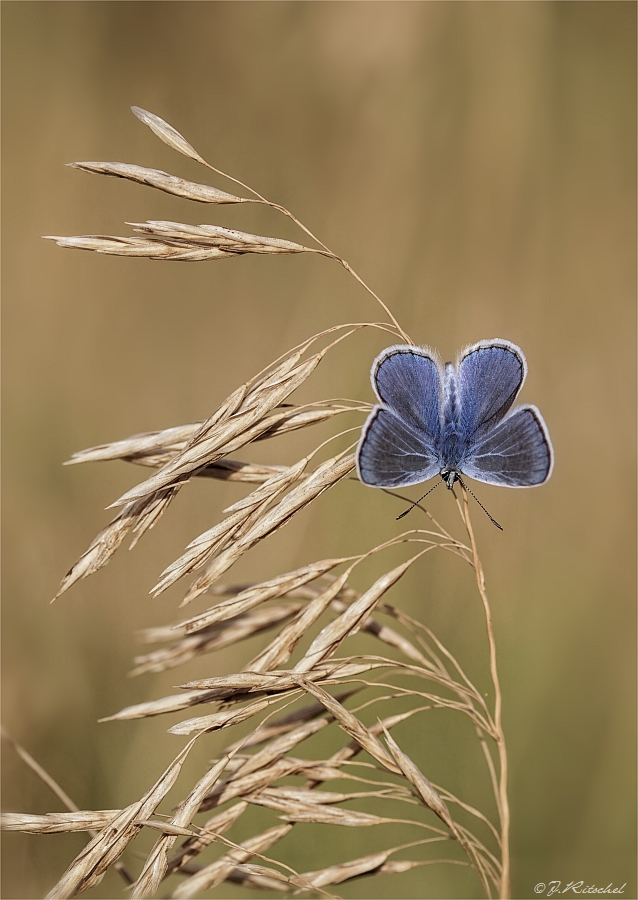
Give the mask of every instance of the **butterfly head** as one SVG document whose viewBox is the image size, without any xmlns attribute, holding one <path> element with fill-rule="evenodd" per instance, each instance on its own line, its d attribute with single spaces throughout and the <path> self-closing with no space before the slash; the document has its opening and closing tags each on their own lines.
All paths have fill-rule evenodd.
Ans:
<svg viewBox="0 0 638 900">
<path fill-rule="evenodd" d="M 460 479 L 460 475 L 457 469 L 449 467 L 445 467 L 440 471 L 440 475 L 449 490 L 453 488 L 455 482 Z"/>
</svg>

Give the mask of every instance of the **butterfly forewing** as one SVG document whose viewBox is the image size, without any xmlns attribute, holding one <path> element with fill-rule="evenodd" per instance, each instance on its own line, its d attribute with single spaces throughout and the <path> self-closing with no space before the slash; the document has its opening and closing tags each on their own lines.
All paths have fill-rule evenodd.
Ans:
<svg viewBox="0 0 638 900">
<path fill-rule="evenodd" d="M 461 356 L 457 370 L 460 410 L 460 433 L 466 446 L 488 433 L 507 414 L 522 386 L 526 373 L 526 361 L 520 349 L 507 341 L 495 340 L 481 342 L 468 348 Z"/>
<path fill-rule="evenodd" d="M 374 361 L 371 374 L 372 385 L 379 399 L 405 423 L 425 435 L 431 444 L 435 445 L 439 437 L 440 423 L 439 409 L 441 384 L 440 367 L 433 353 L 427 350 L 406 345 L 398 345 L 387 349 Z"/>
</svg>

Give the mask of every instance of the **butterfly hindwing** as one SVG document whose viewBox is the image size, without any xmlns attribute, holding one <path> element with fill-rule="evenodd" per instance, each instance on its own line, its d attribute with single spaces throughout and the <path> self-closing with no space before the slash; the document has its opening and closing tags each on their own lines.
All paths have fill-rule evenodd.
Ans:
<svg viewBox="0 0 638 900">
<path fill-rule="evenodd" d="M 402 487 L 419 483 L 434 476 L 440 470 L 440 463 L 433 446 L 427 443 L 424 435 L 419 433 L 395 415 L 393 411 L 382 406 L 377 406 L 370 415 L 364 428 L 356 456 L 358 474 L 361 481 L 368 485 L 378 487 Z"/>
<path fill-rule="evenodd" d="M 547 429 L 540 412 L 533 406 L 523 406 L 516 409 L 478 440 L 462 467 L 463 473 L 479 481 L 501 486 L 518 487 L 528 487 L 542 484 L 549 478 L 553 464 L 553 452 Z"/>
</svg>

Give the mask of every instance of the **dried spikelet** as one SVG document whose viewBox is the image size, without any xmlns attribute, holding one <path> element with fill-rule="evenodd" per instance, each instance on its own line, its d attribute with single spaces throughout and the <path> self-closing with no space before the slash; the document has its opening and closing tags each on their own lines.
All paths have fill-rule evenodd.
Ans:
<svg viewBox="0 0 638 900">
<path fill-rule="evenodd" d="M 139 898 L 150 897 L 157 891 L 168 867 L 168 852 L 175 842 L 176 838 L 175 834 L 166 834 L 159 839 L 147 858 L 144 867 L 132 889 L 132 898 Z M 202 800 L 207 795 L 218 780 L 228 761 L 229 757 L 225 756 L 215 764 L 211 768 L 197 783 L 187 796 L 178 806 L 169 824 L 180 829 L 186 828 L 192 821 L 198 811 Z"/>
<path fill-rule="evenodd" d="M 114 505 L 123 505 L 169 485 L 174 480 L 212 462 L 254 439 L 256 433 L 249 428 L 259 422 L 260 433 L 265 429 L 263 419 L 305 381 L 322 359 L 323 351 L 290 369 L 286 361 L 272 373 L 267 381 L 250 392 L 235 413 L 211 424 L 206 422 L 181 453 L 155 475 L 124 494 Z"/>
<path fill-rule="evenodd" d="M 110 716 L 104 717 L 98 721 L 102 722 L 137 719 L 176 712 L 201 703 L 212 702 L 217 699 L 214 691 L 196 690 L 168 696 L 159 699 L 129 706 Z"/>
<path fill-rule="evenodd" d="M 337 884 L 367 874 L 371 874 L 385 863 L 392 851 L 383 851 L 378 853 L 319 870 L 302 873 L 301 877 L 303 881 L 310 884 L 316 888 L 331 884 Z"/>
<path fill-rule="evenodd" d="M 273 703 L 277 702 L 279 698 L 275 698 L 271 700 L 260 700 L 238 710 L 221 711 L 207 716 L 198 717 L 180 722 L 167 730 L 172 734 L 187 735 L 193 732 L 214 731 L 237 724 L 260 713 Z"/>
<path fill-rule="evenodd" d="M 432 664 L 412 643 L 393 629 L 376 621 L 369 616 L 360 626 L 360 631 L 374 636 L 383 642 L 399 650 L 407 657 L 431 669 Z M 338 613 L 343 613 L 349 608 L 342 600 L 336 599 L 331 603 L 331 608 Z M 385 604 L 381 611 L 385 611 Z"/>
<path fill-rule="evenodd" d="M 156 810 L 158 805 L 171 789 L 196 738 L 192 738 L 152 787 L 140 800 L 125 809 L 102 830 L 73 861 L 60 880 L 47 896 L 47 900 L 58 900 L 70 897 L 97 884 L 110 865 L 116 861 L 129 843 L 138 833 L 142 827 L 137 821 L 146 821 Z"/>
<path fill-rule="evenodd" d="M 277 667 L 287 661 L 299 641 L 345 586 L 355 564 L 353 564 L 310 603 L 306 607 L 295 620 L 281 630 L 277 637 L 256 657 L 245 666 L 246 670 L 254 672 L 264 672 Z"/>
<path fill-rule="evenodd" d="M 211 843 L 215 841 L 217 835 L 221 835 L 233 825 L 248 807 L 248 801 L 241 801 L 233 806 L 206 821 L 197 836 L 187 839 L 178 850 L 168 859 L 166 874 L 170 874 L 177 869 L 181 869 Z"/>
<path fill-rule="evenodd" d="M 295 667 L 293 671 L 301 673 L 310 671 L 320 662 L 334 653 L 347 634 L 353 633 L 368 616 L 385 592 L 400 579 L 414 561 L 415 557 L 382 576 L 357 600 L 349 606 L 339 618 L 325 627 L 313 642 L 304 656 Z"/>
<path fill-rule="evenodd" d="M 148 221 L 144 223 L 129 223 L 141 237 L 133 236 L 129 237 L 102 235 L 81 235 L 71 236 L 47 235 L 42 237 L 55 241 L 59 247 L 93 251 L 101 254 L 166 260 L 199 261 L 231 257 L 248 253 L 265 254 L 292 254 L 306 252 L 317 253 L 321 251 L 287 240 L 227 229 L 220 226 L 203 224 L 198 226 L 182 223 L 159 221 Z"/>
<path fill-rule="evenodd" d="M 234 700 L 243 699 L 250 694 L 271 693 L 293 690 L 297 687 L 298 675 L 293 669 L 260 673 L 244 672 L 233 675 L 194 680 L 179 686 L 187 690 L 194 689 L 215 692 L 215 699 Z M 396 665 L 393 661 L 375 657 L 369 659 L 358 657 L 356 662 L 349 659 L 333 659 L 315 667 L 311 672 L 305 673 L 308 679 L 331 683 L 368 672 L 374 669 Z"/>
<path fill-rule="evenodd" d="M 200 631 L 214 624 L 233 618 L 262 603 L 289 594 L 299 587 L 329 571 L 345 561 L 349 561 L 347 557 L 323 560 L 309 564 L 291 572 L 285 573 L 267 581 L 247 588 L 228 600 L 219 603 L 200 614 L 180 623 L 176 628 L 183 628 L 187 634 Z"/>
<path fill-rule="evenodd" d="M 385 738 L 392 755 L 403 773 L 411 784 L 415 787 L 423 803 L 437 815 L 454 833 L 455 825 L 445 803 L 429 781 L 407 755 L 401 750 L 388 732 L 384 729 Z"/>
<path fill-rule="evenodd" d="M 291 829 L 292 825 L 280 825 L 245 841 L 237 847 L 183 882 L 175 890 L 171 895 L 172 898 L 186 898 L 195 897 L 203 891 L 211 889 L 224 881 L 237 864 L 248 861 L 256 853 L 261 853 L 286 835 Z"/>
<path fill-rule="evenodd" d="M 282 758 L 256 771 L 240 777 L 232 777 L 221 783 L 204 798 L 200 807 L 201 812 L 220 806 L 229 801 L 237 798 L 246 796 L 262 788 L 283 777 L 303 770 L 310 767 L 309 761 L 287 758 Z"/>
<path fill-rule="evenodd" d="M 298 684 L 309 693 L 316 697 L 337 720 L 343 729 L 365 750 L 386 768 L 396 774 L 401 774 L 401 770 L 376 738 L 371 730 L 367 728 L 351 713 L 323 689 L 313 683 L 310 679 L 299 674 L 296 678 Z"/>
<path fill-rule="evenodd" d="M 250 864 L 243 864 L 229 873 L 225 880 L 228 882 L 242 886 L 251 889 L 257 889 L 269 891 L 279 891 L 284 893 L 288 893 L 292 891 L 293 887 L 289 880 L 287 883 L 259 874 L 255 874 Z"/>
<path fill-rule="evenodd" d="M 393 823 L 393 819 L 347 809 L 334 808 L 318 804 L 305 804 L 270 795 L 265 790 L 249 797 L 250 802 L 270 808 L 285 813 L 282 817 L 285 821 L 333 825 L 339 825 L 349 827 L 367 827 Z"/>
<path fill-rule="evenodd" d="M 302 873 L 300 877 L 303 881 L 298 883 L 300 887 L 303 882 L 312 884 L 316 888 L 331 884 L 338 884 L 358 878 L 365 875 L 382 874 L 399 874 L 421 866 L 444 863 L 467 866 L 466 862 L 460 860 L 446 859 L 422 860 L 418 861 L 408 860 L 386 861 L 388 856 L 395 850 L 391 850 L 378 853 L 352 861 L 313 872 Z M 297 883 L 293 877 L 293 883 Z M 435 838 L 431 840 L 441 840 Z"/>
<path fill-rule="evenodd" d="M 141 433 L 122 440 L 100 445 L 73 453 L 70 459 L 63 465 L 71 465 L 80 463 L 128 458 L 160 451 L 176 451 L 184 446 L 202 426 L 203 422 L 198 422 L 181 426 L 177 426 L 159 431 Z"/>
<path fill-rule="evenodd" d="M 113 162 L 94 162 L 84 161 L 67 164 L 71 167 L 90 173 L 118 177 L 155 188 L 176 196 L 202 203 L 222 204 L 249 203 L 259 202 L 252 199 L 242 198 L 210 186 L 188 181 L 160 170 L 129 164 Z"/>
<path fill-rule="evenodd" d="M 195 150 L 183 137 L 179 132 L 158 116 L 137 106 L 132 106 L 131 109 L 135 116 L 146 125 L 165 143 L 173 149 L 182 154 L 198 162 L 205 164 L 204 160 Z"/>
<path fill-rule="evenodd" d="M 116 810 L 91 811 L 81 810 L 76 812 L 60 813 L 50 813 L 43 815 L 33 815 L 6 813 L 0 815 L 0 826 L 2 830 L 32 833 L 50 833 L 98 830 L 104 827 L 122 811 Z"/>
<path fill-rule="evenodd" d="M 265 748 L 246 759 L 235 774 L 234 778 L 241 777 L 268 766 L 288 753 L 296 746 L 329 725 L 334 720 L 326 718 L 316 718 L 300 725 L 275 739 L 270 741 Z M 322 706 L 321 713 L 325 714 L 325 710 Z"/>
<path fill-rule="evenodd" d="M 409 793 L 406 788 L 402 791 L 397 785 L 397 790 L 389 788 L 372 791 L 344 792 L 317 790 L 305 788 L 299 788 L 284 786 L 272 786 L 258 792 L 254 795 L 249 795 L 252 803 L 254 797 L 259 797 L 274 801 L 285 801 L 291 803 L 296 802 L 307 805 L 333 805 L 349 801 L 363 799 L 371 797 L 379 798 L 390 797 L 394 799 L 406 799 L 405 794 Z"/>
<path fill-rule="evenodd" d="M 157 672 L 183 664 L 193 658 L 237 643 L 270 629 L 287 621 L 305 608 L 305 603 L 291 602 L 250 611 L 173 642 L 169 647 L 159 649 L 148 654 L 136 656 L 134 660 L 136 665 L 130 675 L 137 675 L 147 672 Z M 169 627 L 160 629 L 148 629 L 146 635 L 155 634 L 154 640 L 166 640 L 175 638 L 175 629 Z"/>
<path fill-rule="evenodd" d="M 301 879 L 302 875 L 290 877 L 284 875 L 277 870 L 267 866 L 245 863 L 236 868 L 234 872 L 241 872 L 252 875 L 261 879 L 262 883 L 266 882 L 270 884 L 277 882 L 281 884 L 282 889 L 290 888 L 294 887 L 297 883 L 292 879 L 296 878 Z"/>
<path fill-rule="evenodd" d="M 159 581 L 151 591 L 153 596 L 157 596 L 178 579 L 204 564 L 211 555 L 224 549 L 231 539 L 236 539 L 258 520 L 261 513 L 299 478 L 307 466 L 311 457 L 307 456 L 291 466 L 277 472 L 246 497 L 228 507 L 223 511 L 230 514 L 217 525 L 196 538 L 189 544 L 186 553 L 164 570 Z"/>
<path fill-rule="evenodd" d="M 180 486 L 175 485 L 166 489 L 155 492 L 129 504 L 98 534 L 87 549 L 64 577 L 58 591 L 53 599 L 56 599 L 77 581 L 92 574 L 107 564 L 130 530 L 137 531 L 135 543 L 144 531 L 151 527 L 164 512 Z"/>
<path fill-rule="evenodd" d="M 453 819 L 446 805 L 441 797 L 430 782 L 413 762 L 398 746 L 385 728 L 384 730 L 386 741 L 391 752 L 402 773 L 415 788 L 424 805 L 433 811 L 446 825 L 452 834 L 460 843 L 467 855 L 471 863 L 476 863 L 489 897 L 489 888 L 486 877 L 483 873 L 483 861 L 478 858 L 476 847 L 467 839 L 465 831 L 460 829 Z"/>
<path fill-rule="evenodd" d="M 326 710 L 322 703 L 314 702 L 270 722 L 261 725 L 248 737 L 237 743 L 229 746 L 228 750 L 234 749 L 241 744 L 242 748 L 247 748 L 271 741 L 296 729 L 298 725 L 311 721 L 318 717 L 326 714 Z M 354 692 L 350 691 L 336 696 L 341 703 Z"/>
<path fill-rule="evenodd" d="M 128 222 L 135 231 L 153 238 L 189 243 L 193 242 L 197 246 L 210 246 L 232 254 L 249 252 L 264 253 L 280 253 L 317 252 L 296 242 L 234 230 L 211 224 L 191 225 L 167 221 L 155 221 L 141 223 Z"/>
<path fill-rule="evenodd" d="M 246 552 L 263 539 L 283 526 L 298 512 L 307 506 L 322 493 L 336 484 L 354 470 L 355 464 L 353 455 L 344 456 L 340 454 L 321 464 L 294 488 L 273 508 L 267 511 L 249 530 L 215 558 L 190 587 L 182 603 L 187 603 L 205 591 Z"/>
</svg>

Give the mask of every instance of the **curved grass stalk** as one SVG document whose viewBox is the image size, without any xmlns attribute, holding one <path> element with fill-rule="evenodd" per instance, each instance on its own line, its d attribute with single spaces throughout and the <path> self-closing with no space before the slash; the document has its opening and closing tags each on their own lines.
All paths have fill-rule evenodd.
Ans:
<svg viewBox="0 0 638 900">
<path fill-rule="evenodd" d="M 470 519 L 468 497 L 466 490 L 462 487 L 463 494 L 462 505 L 456 500 L 470 540 L 477 586 L 484 607 L 490 659 L 490 669 L 495 695 L 494 717 L 495 739 L 498 752 L 500 768 L 496 798 L 501 827 L 501 841 L 502 867 L 499 887 L 501 900 L 506 900 L 510 895 L 510 860 L 509 841 L 510 813 L 507 789 L 508 771 L 507 751 L 502 724 L 502 696 L 496 661 L 496 649 L 491 612 L 485 584 L 484 572 L 478 554 L 475 538 Z"/>
</svg>

